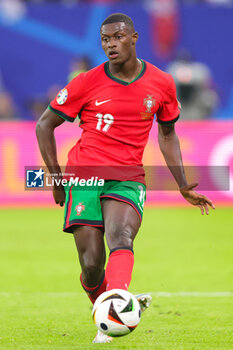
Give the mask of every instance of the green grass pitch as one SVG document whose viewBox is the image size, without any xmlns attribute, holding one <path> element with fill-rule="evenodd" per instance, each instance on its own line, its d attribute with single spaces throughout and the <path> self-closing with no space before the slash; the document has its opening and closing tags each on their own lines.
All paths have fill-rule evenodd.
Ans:
<svg viewBox="0 0 233 350">
<path fill-rule="evenodd" d="M 197 208 L 146 208 L 142 227 L 135 242 L 135 266 L 130 291 L 134 293 L 151 292 L 153 297 L 153 304 L 142 316 L 140 324 L 134 332 L 127 336 L 115 339 L 111 344 L 91 344 L 96 332 L 91 316 L 91 305 L 81 288 L 79 281 L 80 270 L 72 235 L 62 233 L 61 229 L 63 218 L 62 209 L 1 209 L 0 216 L 0 350 L 44 350 L 107 349 L 204 350 L 233 349 L 233 255 L 232 250 L 233 218 L 233 208 L 218 208 L 208 216 L 201 216 Z"/>
</svg>

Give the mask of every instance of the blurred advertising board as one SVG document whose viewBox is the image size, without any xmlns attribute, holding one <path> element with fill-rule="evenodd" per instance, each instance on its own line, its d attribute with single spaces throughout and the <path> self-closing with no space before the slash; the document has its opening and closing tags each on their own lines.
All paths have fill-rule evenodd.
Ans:
<svg viewBox="0 0 233 350">
<path fill-rule="evenodd" d="M 208 196 L 218 205 L 233 205 L 233 121 L 218 121 L 184 122 L 180 121 L 176 125 L 176 130 L 180 140 L 184 164 L 188 182 L 199 182 L 197 190 Z M 35 134 L 35 122 L 0 122 L 0 206 L 24 206 L 54 206 L 51 190 L 45 190 L 39 188 L 26 190 L 26 169 L 39 170 L 44 164 L 40 155 Z M 155 122 L 144 154 L 143 161 L 145 167 L 148 186 L 147 205 L 188 205 L 178 192 L 174 181 L 166 167 L 157 143 L 157 126 Z M 67 154 L 77 141 L 81 134 L 81 130 L 76 122 L 73 124 L 65 123 L 56 130 L 56 136 L 59 162 L 63 167 L 66 163 Z"/>
</svg>

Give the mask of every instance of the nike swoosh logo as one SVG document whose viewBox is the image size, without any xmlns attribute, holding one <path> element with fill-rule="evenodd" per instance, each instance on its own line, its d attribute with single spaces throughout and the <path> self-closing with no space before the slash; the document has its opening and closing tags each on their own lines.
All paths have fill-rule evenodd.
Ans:
<svg viewBox="0 0 233 350">
<path fill-rule="evenodd" d="M 98 106 L 100 105 L 108 102 L 112 100 L 110 99 L 108 100 L 107 100 L 99 102 L 96 100 L 95 105 Z"/>
</svg>

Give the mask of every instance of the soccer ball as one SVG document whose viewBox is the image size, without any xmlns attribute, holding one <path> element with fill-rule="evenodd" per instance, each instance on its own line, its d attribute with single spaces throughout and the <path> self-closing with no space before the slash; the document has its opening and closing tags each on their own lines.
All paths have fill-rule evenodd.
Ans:
<svg viewBox="0 0 233 350">
<path fill-rule="evenodd" d="M 114 289 L 103 293 L 98 297 L 94 304 L 92 314 L 94 322 L 99 330 L 104 333 L 110 336 L 116 337 L 126 335 L 131 332 L 136 328 L 139 323 L 141 315 L 140 305 L 137 300 L 132 294 L 125 290 L 119 289 Z"/>
</svg>

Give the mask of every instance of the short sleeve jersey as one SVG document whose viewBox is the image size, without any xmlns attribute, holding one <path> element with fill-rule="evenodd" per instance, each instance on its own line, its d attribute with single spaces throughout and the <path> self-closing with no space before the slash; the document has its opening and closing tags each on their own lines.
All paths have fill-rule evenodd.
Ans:
<svg viewBox="0 0 233 350">
<path fill-rule="evenodd" d="M 68 121 L 73 122 L 78 115 L 80 119 L 80 126 L 83 130 L 81 137 L 69 153 L 67 166 L 132 166 L 135 170 L 122 178 L 122 172 L 114 174 L 114 180 L 122 180 L 143 181 L 142 157 L 149 135 L 155 115 L 158 123 L 165 124 L 170 124 L 177 121 L 180 113 L 176 96 L 176 89 L 172 76 L 160 70 L 148 62 L 142 61 L 142 69 L 139 75 L 130 83 L 121 80 L 111 75 L 108 61 L 95 68 L 74 78 L 55 98 L 50 104 L 49 108 L 58 115 Z"/>
</svg>

